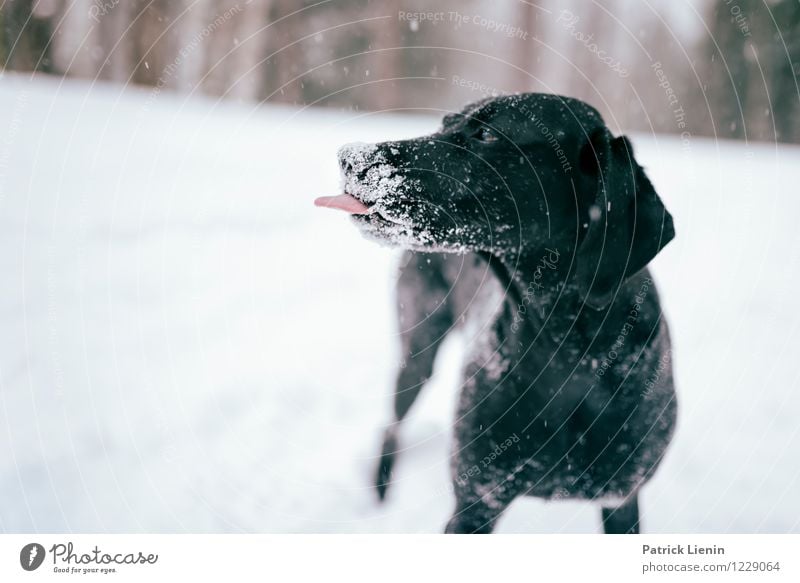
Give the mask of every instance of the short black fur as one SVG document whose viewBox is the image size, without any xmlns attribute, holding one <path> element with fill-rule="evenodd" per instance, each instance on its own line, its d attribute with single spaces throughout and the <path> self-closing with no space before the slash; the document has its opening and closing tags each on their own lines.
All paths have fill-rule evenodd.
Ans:
<svg viewBox="0 0 800 583">
<path fill-rule="evenodd" d="M 397 376 L 394 422 L 386 429 L 376 479 L 378 494 L 383 500 L 391 480 L 398 443 L 398 427 L 431 374 L 437 349 L 450 331 L 473 321 L 454 430 L 451 475 L 457 504 L 445 531 L 459 533 L 490 532 L 508 505 L 518 496 L 589 500 L 601 504 L 604 529 L 610 533 L 639 533 L 638 493 L 657 468 L 672 437 L 677 415 L 669 334 L 647 264 L 674 236 L 672 220 L 624 137 L 614 137 L 595 110 L 581 101 L 552 95 L 524 94 L 486 99 L 445 117 L 442 128 L 432 135 L 410 140 L 346 146 L 339 152 L 346 192 L 370 206 L 370 213 L 352 217 L 367 237 L 405 249 L 398 284 L 398 306 L 404 364 Z"/>
</svg>

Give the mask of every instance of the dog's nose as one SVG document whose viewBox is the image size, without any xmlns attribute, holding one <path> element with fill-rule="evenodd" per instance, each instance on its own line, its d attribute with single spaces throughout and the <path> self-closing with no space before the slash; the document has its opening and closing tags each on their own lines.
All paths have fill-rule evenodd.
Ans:
<svg viewBox="0 0 800 583">
<path fill-rule="evenodd" d="M 361 178 L 365 176 L 368 169 L 376 164 L 385 162 L 385 158 L 381 149 L 376 144 L 352 143 L 341 147 L 338 153 L 339 164 L 342 170 L 345 174 L 357 176 Z"/>
<path fill-rule="evenodd" d="M 375 145 L 357 142 L 344 145 L 338 150 L 338 157 L 340 165 L 343 171 L 348 172 L 359 172 L 373 163 L 377 148 Z"/>
<path fill-rule="evenodd" d="M 342 172 L 346 175 L 351 175 L 355 176 L 359 179 L 363 179 L 370 165 L 356 162 L 354 165 L 352 158 L 340 158 L 339 163 Z"/>
</svg>

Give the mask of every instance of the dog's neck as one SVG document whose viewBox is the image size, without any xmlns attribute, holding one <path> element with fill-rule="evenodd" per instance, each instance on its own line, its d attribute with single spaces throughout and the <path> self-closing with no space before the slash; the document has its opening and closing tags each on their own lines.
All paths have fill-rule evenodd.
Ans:
<svg viewBox="0 0 800 583">
<path fill-rule="evenodd" d="M 544 340 L 541 334 L 545 329 L 544 324 L 557 301 L 562 302 L 569 299 L 569 291 L 565 284 L 569 274 L 571 252 L 554 247 L 546 246 L 541 248 L 516 250 L 500 253 L 480 252 L 481 256 L 487 261 L 506 292 L 505 297 L 507 335 L 516 336 L 528 329 Z"/>
</svg>

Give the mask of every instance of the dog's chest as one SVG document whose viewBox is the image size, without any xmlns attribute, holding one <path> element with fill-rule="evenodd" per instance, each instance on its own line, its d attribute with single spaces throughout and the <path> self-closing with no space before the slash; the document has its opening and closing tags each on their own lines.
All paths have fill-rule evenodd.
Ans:
<svg viewBox="0 0 800 583">
<path fill-rule="evenodd" d="M 504 341 L 497 333 L 495 325 L 502 312 L 505 298 L 501 284 L 486 264 L 475 255 L 468 255 L 459 267 L 451 266 L 446 276 L 452 283 L 452 301 L 455 311 L 457 324 L 462 328 L 467 363 L 478 365 L 488 381 L 498 381 L 509 368 L 510 361 L 508 353 L 504 348 Z"/>
</svg>

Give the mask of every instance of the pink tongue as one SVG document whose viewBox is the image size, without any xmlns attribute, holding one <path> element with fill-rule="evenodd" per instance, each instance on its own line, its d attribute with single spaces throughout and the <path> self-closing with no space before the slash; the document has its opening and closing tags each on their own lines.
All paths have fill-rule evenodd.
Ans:
<svg viewBox="0 0 800 583">
<path fill-rule="evenodd" d="M 351 214 L 367 214 L 369 210 L 367 206 L 350 195 L 346 194 L 341 195 L 320 197 L 314 201 L 315 206 L 331 208 L 345 211 Z"/>
</svg>

